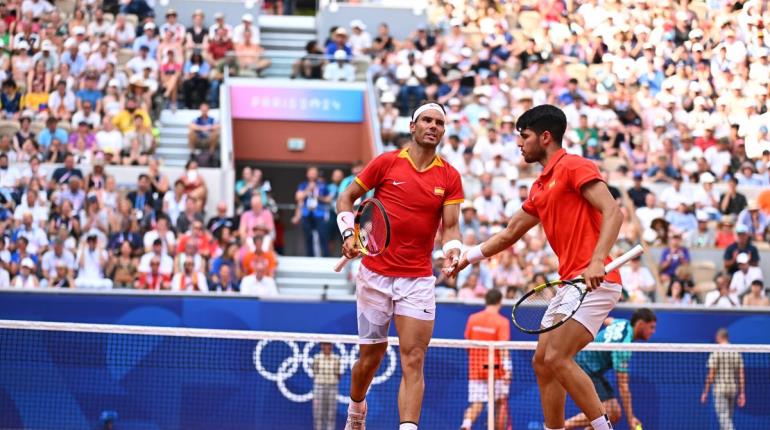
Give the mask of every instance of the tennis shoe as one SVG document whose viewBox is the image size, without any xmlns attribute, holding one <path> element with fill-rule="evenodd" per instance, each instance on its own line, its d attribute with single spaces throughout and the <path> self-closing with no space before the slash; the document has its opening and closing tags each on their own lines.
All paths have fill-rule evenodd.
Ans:
<svg viewBox="0 0 770 430">
<path fill-rule="evenodd" d="M 359 408 L 353 408 L 352 403 L 348 409 L 348 415 L 346 423 L 344 430 L 366 430 L 366 423 L 367 405 L 365 399 Z"/>
</svg>

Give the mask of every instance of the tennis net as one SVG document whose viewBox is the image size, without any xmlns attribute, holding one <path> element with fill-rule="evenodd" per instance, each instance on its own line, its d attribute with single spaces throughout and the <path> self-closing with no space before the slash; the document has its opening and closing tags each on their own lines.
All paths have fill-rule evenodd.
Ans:
<svg viewBox="0 0 770 430">
<path fill-rule="evenodd" d="M 79 429 L 92 428 L 139 429 L 341 429 L 344 424 L 351 368 L 359 353 L 355 337 L 330 335 L 18 321 L 0 321 L 0 429 Z M 588 349 L 595 352 L 594 361 L 627 362 L 635 413 L 646 429 L 717 429 L 728 414 L 736 430 L 770 429 L 770 345 L 634 344 L 591 344 Z M 481 379 L 474 384 L 474 396 L 484 397 L 483 378 L 502 373 L 499 357 L 507 355 L 512 375 L 510 383 L 502 383 L 509 395 L 499 403 L 508 406 L 508 422 L 503 428 L 542 429 L 539 395 L 531 363 L 535 342 L 497 343 L 434 339 L 425 363 L 426 389 L 420 429 L 459 429 L 469 400 L 469 373 Z M 367 397 L 369 406 L 367 428 L 373 430 L 398 428 L 397 393 L 401 377 L 397 340 L 393 339 Z M 489 430 L 501 416 L 493 417 L 485 407 L 472 428 Z M 704 404 L 700 401 L 710 364 L 715 373 L 714 387 Z M 737 408 L 738 374 L 742 367 L 745 381 L 745 406 Z M 613 370 L 596 380 L 609 386 L 606 391 L 618 392 Z M 320 344 L 331 342 L 331 353 L 324 356 Z M 567 417 L 578 412 L 568 400 Z M 615 428 L 626 429 L 624 417 Z"/>
</svg>

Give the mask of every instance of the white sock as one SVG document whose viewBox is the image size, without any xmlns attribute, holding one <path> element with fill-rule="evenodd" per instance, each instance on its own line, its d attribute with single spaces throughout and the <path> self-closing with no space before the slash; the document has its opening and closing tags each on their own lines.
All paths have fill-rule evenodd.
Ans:
<svg viewBox="0 0 770 430">
<path fill-rule="evenodd" d="M 613 428 L 610 421 L 606 415 L 603 415 L 598 418 L 592 421 L 591 425 L 594 430 L 612 430 Z"/>
<path fill-rule="evenodd" d="M 351 399 L 349 403 L 348 411 L 359 412 L 364 412 L 366 409 L 366 401 L 365 399 L 359 402 L 354 401 Z"/>
<path fill-rule="evenodd" d="M 418 430 L 418 425 L 412 422 L 404 422 L 399 424 L 399 430 Z"/>
<path fill-rule="evenodd" d="M 472 425 L 472 421 L 471 420 L 466 418 L 467 419 L 464 419 L 461 425 L 461 428 L 464 429 L 471 429 Z"/>
</svg>

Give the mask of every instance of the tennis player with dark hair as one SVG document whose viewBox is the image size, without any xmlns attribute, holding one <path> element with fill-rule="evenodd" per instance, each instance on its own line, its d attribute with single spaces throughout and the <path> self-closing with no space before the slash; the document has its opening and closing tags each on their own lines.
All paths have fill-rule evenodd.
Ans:
<svg viewBox="0 0 770 430">
<path fill-rule="evenodd" d="M 588 292 L 582 304 L 573 317 L 557 328 L 540 335 L 533 361 L 533 365 L 539 385 L 546 430 L 564 429 L 566 392 L 590 420 L 594 430 L 612 429 L 611 424 L 589 377 L 576 363 L 573 357 L 594 339 L 604 320 L 620 298 L 622 288 L 618 270 L 606 273 L 604 268 L 611 260 L 608 255 L 617 238 L 622 221 L 622 214 L 595 164 L 579 156 L 568 154 L 562 147 L 562 138 L 566 129 L 566 116 L 559 108 L 549 105 L 540 105 L 525 112 L 516 123 L 520 136 L 518 143 L 526 162 L 542 164 L 543 171 L 532 185 L 529 196 L 520 210 L 513 215 L 506 229 L 481 244 L 466 250 L 452 275 L 469 265 L 508 249 L 532 228 L 541 222 L 549 243 L 559 260 L 559 275 L 561 279 L 573 279 L 582 274 Z M 542 323 L 549 325 L 568 316 L 559 313 L 559 301 L 552 301 Z"/>
<path fill-rule="evenodd" d="M 508 318 L 502 316 L 500 312 L 503 295 L 499 289 L 491 289 L 485 293 L 485 309 L 470 315 L 466 325 L 465 334 L 465 339 L 487 341 L 510 341 L 510 322 Z M 473 424 L 489 400 L 488 375 L 488 348 L 473 348 L 468 350 L 469 360 L 468 368 L 469 372 L 468 393 L 468 399 L 470 406 L 466 409 L 460 430 L 470 430 Z M 494 384 L 495 430 L 508 430 L 509 426 L 508 401 L 511 379 L 512 368 L 508 350 L 499 350 L 495 352 L 494 365 Z"/>
<path fill-rule="evenodd" d="M 615 423 L 621 418 L 621 408 L 614 391 L 605 374 L 609 369 L 614 369 L 621 401 L 630 430 L 634 430 L 641 424 L 634 414 L 632 403 L 632 396 L 629 386 L 629 364 L 632 353 L 628 351 L 583 351 L 576 355 L 576 362 L 590 377 L 611 422 Z M 597 336 L 595 342 L 604 343 L 628 343 L 640 340 L 646 341 L 653 335 L 656 329 L 656 316 L 652 310 L 647 308 L 640 308 L 633 313 L 631 320 L 607 318 L 605 322 L 607 327 L 600 331 Z M 590 421 L 583 412 L 566 421 L 566 429 L 583 429 L 590 425 Z"/>
<path fill-rule="evenodd" d="M 374 197 L 381 201 L 389 218 L 391 234 L 390 245 L 383 253 L 374 257 L 364 256 L 356 281 L 358 330 L 360 341 L 360 356 L 353 368 L 346 430 L 364 429 L 367 409 L 365 395 L 385 353 L 390 322 L 394 320 L 398 334 L 401 358 L 402 376 L 398 399 L 400 430 L 415 430 L 419 421 L 424 390 L 423 364 L 428 345 L 432 335 L 435 315 L 435 278 L 432 271 L 432 250 L 438 227 L 442 225 L 443 250 L 446 255 L 446 264 L 457 264 L 461 248 L 459 225 L 459 206 L 464 199 L 460 174 L 436 153 L 445 130 L 445 110 L 439 103 L 426 102 L 413 111 L 410 127 L 412 139 L 403 149 L 385 153 L 372 160 L 340 196 L 337 203 L 338 225 L 344 239 L 343 254 L 350 259 L 359 255 L 353 235 L 354 217 L 352 211 L 354 202 L 371 189 L 375 190 Z"/>
</svg>

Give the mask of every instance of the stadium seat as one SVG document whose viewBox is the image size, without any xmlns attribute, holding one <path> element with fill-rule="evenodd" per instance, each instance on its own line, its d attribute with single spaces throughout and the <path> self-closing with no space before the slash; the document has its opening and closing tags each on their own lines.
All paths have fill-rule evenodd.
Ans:
<svg viewBox="0 0 770 430">
<path fill-rule="evenodd" d="M 104 17 L 105 21 L 110 23 L 114 22 L 114 15 L 111 13 L 104 13 Z"/>
<path fill-rule="evenodd" d="M 717 287 L 713 280 L 717 272 L 716 262 L 709 260 L 696 260 L 691 263 L 691 267 L 693 279 L 696 294 L 702 295 L 709 291 L 710 291 Z"/>
<path fill-rule="evenodd" d="M 707 19 L 708 11 L 708 7 L 705 2 L 699 1 L 692 1 L 688 6 L 689 10 L 693 12 L 697 17 L 699 21 L 703 21 Z"/>
<path fill-rule="evenodd" d="M 127 16 L 126 14 L 126 22 L 132 24 L 135 28 L 138 24 L 138 18 L 137 16 L 132 14 L 128 14 Z"/>
<path fill-rule="evenodd" d="M 578 80 L 578 83 L 584 83 L 588 75 L 588 68 L 586 65 L 578 63 L 575 63 L 566 65 L 566 71 L 569 76 Z"/>
<path fill-rule="evenodd" d="M 2 120 L 0 123 L 0 135 L 12 135 L 16 133 L 19 129 L 18 122 L 14 121 L 6 120 Z"/>
<path fill-rule="evenodd" d="M 30 124 L 30 128 L 32 132 L 33 133 L 37 136 L 39 136 L 41 132 L 45 129 L 45 122 L 39 121 L 35 121 Z"/>
<path fill-rule="evenodd" d="M 56 2 L 56 8 L 61 12 L 69 16 L 70 16 L 74 13 L 77 2 L 77 0 L 61 0 Z"/>
<path fill-rule="evenodd" d="M 123 48 L 118 51 L 117 56 L 118 64 L 121 66 L 125 66 L 128 61 L 130 61 L 130 59 L 134 57 L 135 53 L 132 48 Z"/>
</svg>

